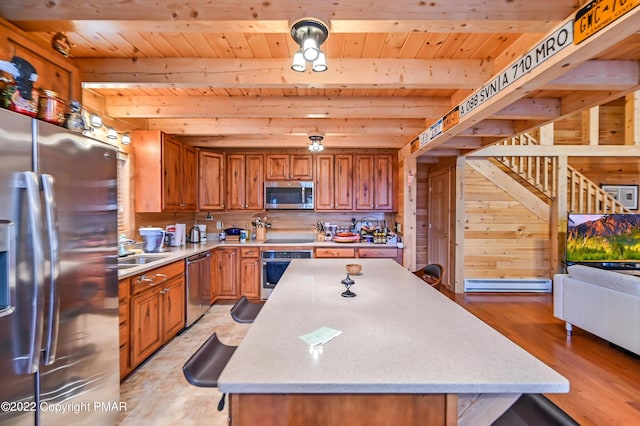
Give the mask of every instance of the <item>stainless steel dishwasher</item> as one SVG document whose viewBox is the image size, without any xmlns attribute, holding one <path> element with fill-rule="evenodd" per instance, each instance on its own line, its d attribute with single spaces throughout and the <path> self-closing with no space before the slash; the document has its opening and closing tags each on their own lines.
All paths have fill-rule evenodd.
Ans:
<svg viewBox="0 0 640 426">
<path fill-rule="evenodd" d="M 187 258 L 186 263 L 186 326 L 189 327 L 201 317 L 207 311 L 210 306 L 211 293 L 210 278 L 210 252 L 205 252 Z"/>
</svg>

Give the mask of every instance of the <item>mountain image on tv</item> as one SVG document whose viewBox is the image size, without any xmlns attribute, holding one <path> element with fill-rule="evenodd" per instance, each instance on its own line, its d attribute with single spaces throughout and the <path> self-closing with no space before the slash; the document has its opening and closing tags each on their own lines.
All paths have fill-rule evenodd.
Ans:
<svg viewBox="0 0 640 426">
<path fill-rule="evenodd" d="M 566 262 L 613 262 L 640 261 L 640 214 L 622 214 L 600 215 L 570 214 L 568 218 L 566 257 Z"/>
</svg>

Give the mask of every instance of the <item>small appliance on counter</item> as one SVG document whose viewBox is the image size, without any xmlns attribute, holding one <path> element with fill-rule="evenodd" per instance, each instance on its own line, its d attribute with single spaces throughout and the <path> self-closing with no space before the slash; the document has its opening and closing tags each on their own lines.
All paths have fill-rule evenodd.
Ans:
<svg viewBox="0 0 640 426">
<path fill-rule="evenodd" d="M 139 228 L 139 232 L 142 238 L 144 243 L 143 248 L 144 252 L 149 253 L 158 253 L 163 251 L 164 244 L 165 232 L 162 228 L 156 227 L 149 227 L 145 228 Z"/>
<path fill-rule="evenodd" d="M 207 225 L 205 224 L 197 224 L 196 226 L 199 228 L 200 232 L 200 242 L 206 242 L 207 240 Z"/>
<path fill-rule="evenodd" d="M 167 241 L 167 245 L 173 247 L 177 247 L 184 246 L 186 242 L 186 224 L 171 224 L 166 226 Z"/>
<path fill-rule="evenodd" d="M 195 225 L 190 229 L 189 234 L 189 242 L 192 243 L 200 243 L 201 241 L 201 233 L 200 228 L 196 225 Z"/>
</svg>

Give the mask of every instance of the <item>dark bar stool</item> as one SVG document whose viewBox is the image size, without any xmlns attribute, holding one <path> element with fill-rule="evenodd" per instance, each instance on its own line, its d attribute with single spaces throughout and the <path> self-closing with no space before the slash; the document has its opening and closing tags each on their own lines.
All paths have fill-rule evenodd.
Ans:
<svg viewBox="0 0 640 426">
<path fill-rule="evenodd" d="M 250 303 L 246 296 L 242 296 L 235 304 L 232 308 L 230 312 L 231 315 L 234 320 L 239 323 L 253 323 L 262 308 L 263 304 L 261 303 Z"/>
<path fill-rule="evenodd" d="M 217 387 L 218 378 L 236 349 L 237 347 L 223 344 L 217 337 L 216 333 L 213 334 L 189 359 L 183 366 L 183 372 L 185 377 L 190 384 L 199 387 Z M 223 394 L 218 404 L 217 410 L 221 412 L 224 407 L 225 399 L 226 394 Z"/>
<path fill-rule="evenodd" d="M 492 424 L 492 426 L 536 426 L 540 425 L 551 426 L 580 426 L 577 422 L 560 408 L 542 394 L 523 394 L 515 403 Z"/>
<path fill-rule="evenodd" d="M 437 289 L 439 289 L 440 284 L 442 280 L 443 272 L 443 266 L 439 264 L 428 264 L 423 268 L 412 273 L 417 276 L 430 285 Z"/>
</svg>

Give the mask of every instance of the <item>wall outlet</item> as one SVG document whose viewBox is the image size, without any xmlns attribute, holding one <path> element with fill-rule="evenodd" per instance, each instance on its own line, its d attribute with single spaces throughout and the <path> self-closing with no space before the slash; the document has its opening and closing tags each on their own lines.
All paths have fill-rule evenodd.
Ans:
<svg viewBox="0 0 640 426">
<path fill-rule="evenodd" d="M 216 224 L 216 229 L 222 229 L 222 223 L 221 221 L 217 221 Z"/>
<path fill-rule="evenodd" d="M 214 219 L 212 215 L 208 213 L 207 214 L 205 218 L 205 220 L 210 221 L 212 221 Z"/>
</svg>

